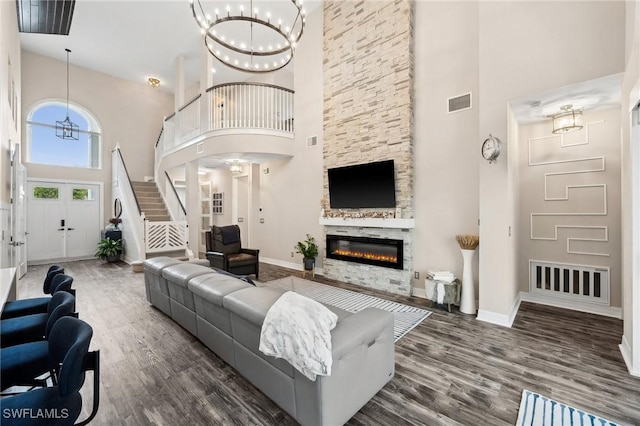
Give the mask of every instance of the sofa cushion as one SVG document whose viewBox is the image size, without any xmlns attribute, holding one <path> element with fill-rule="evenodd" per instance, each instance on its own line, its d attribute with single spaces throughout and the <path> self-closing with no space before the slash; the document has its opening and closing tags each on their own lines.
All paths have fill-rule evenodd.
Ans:
<svg viewBox="0 0 640 426">
<path fill-rule="evenodd" d="M 237 291 L 224 297 L 223 302 L 224 307 L 260 328 L 268 311 L 273 304 L 286 291 L 281 289 L 266 286 L 264 287 L 250 288 Z M 352 315 L 352 313 L 330 305 L 322 304 L 338 316 L 339 321 Z"/>
<path fill-rule="evenodd" d="M 240 317 L 259 327 L 260 328 L 269 309 L 275 302 L 285 291 L 280 289 L 268 287 L 255 287 L 237 291 L 224 297 L 223 302 L 223 306 Z"/>
<path fill-rule="evenodd" d="M 251 265 L 255 264 L 256 260 L 256 256 L 246 253 L 238 253 L 236 254 L 232 254 L 228 255 L 228 262 L 234 266 L 244 266 Z"/>
<path fill-rule="evenodd" d="M 214 271 L 206 267 L 199 265 L 184 263 L 179 264 L 166 267 L 162 271 L 162 276 L 172 283 L 172 284 L 187 288 L 189 280 L 195 277 L 206 274 L 216 274 Z"/>
<path fill-rule="evenodd" d="M 229 294 L 242 289 L 254 287 L 253 286 L 239 279 L 223 274 L 216 273 L 201 275 L 190 280 L 187 287 L 197 296 L 202 298 L 218 306 L 223 306 L 223 298 Z"/>
<path fill-rule="evenodd" d="M 161 271 L 165 268 L 169 266 L 181 264 L 183 263 L 181 261 L 173 258 L 167 257 L 161 256 L 163 257 L 157 257 L 144 260 L 143 264 L 144 270 L 152 272 L 157 275 L 161 275 Z"/>
</svg>

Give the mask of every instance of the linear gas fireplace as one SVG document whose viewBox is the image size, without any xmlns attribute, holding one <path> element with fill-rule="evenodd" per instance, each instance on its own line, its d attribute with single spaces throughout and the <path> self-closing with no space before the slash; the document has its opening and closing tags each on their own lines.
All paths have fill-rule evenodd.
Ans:
<svg viewBox="0 0 640 426">
<path fill-rule="evenodd" d="M 326 234 L 326 241 L 327 257 L 334 259 L 398 269 L 403 269 L 403 240 L 364 237 L 357 237 Z"/>
</svg>

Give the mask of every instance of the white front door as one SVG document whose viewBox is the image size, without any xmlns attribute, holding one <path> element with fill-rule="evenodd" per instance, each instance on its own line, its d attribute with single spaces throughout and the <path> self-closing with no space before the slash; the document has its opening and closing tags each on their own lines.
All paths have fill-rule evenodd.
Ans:
<svg viewBox="0 0 640 426">
<path fill-rule="evenodd" d="M 28 219 L 28 262 L 38 262 L 69 259 L 91 258 L 94 254 L 99 241 L 101 228 L 100 223 L 100 186 L 96 184 L 76 183 L 65 183 L 45 181 L 29 181 L 27 199 L 29 204 Z"/>
</svg>

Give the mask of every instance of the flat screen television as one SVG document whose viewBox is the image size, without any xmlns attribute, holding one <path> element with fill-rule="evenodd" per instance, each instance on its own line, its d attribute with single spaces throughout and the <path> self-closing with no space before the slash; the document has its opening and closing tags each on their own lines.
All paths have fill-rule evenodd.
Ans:
<svg viewBox="0 0 640 426">
<path fill-rule="evenodd" d="M 328 169 L 328 176 L 330 203 L 330 208 L 387 208 L 396 206 L 394 160 L 383 161 Z"/>
</svg>

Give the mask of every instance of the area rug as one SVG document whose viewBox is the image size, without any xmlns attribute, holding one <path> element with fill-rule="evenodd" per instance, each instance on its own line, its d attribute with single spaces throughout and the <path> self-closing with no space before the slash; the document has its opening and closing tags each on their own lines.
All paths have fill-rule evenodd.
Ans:
<svg viewBox="0 0 640 426">
<path fill-rule="evenodd" d="M 358 312 L 368 307 L 375 307 L 392 313 L 394 317 L 394 341 L 397 341 L 429 316 L 432 312 L 422 309 L 343 289 L 307 280 L 298 277 L 291 276 L 265 283 L 265 285 L 295 292 L 322 303 L 346 310 L 353 313 Z"/>
<path fill-rule="evenodd" d="M 618 424 L 581 410 L 556 401 L 534 392 L 528 390 L 524 390 L 522 396 L 517 423 L 516 426 L 567 426 L 571 425 L 580 426 L 618 426 Z"/>
</svg>

